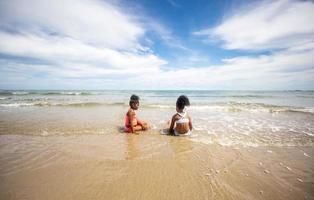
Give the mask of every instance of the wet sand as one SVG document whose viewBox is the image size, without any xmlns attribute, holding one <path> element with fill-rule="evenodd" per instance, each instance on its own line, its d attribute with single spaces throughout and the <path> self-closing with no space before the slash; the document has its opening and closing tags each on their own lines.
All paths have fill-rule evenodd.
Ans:
<svg viewBox="0 0 314 200">
<path fill-rule="evenodd" d="M 205 144 L 189 138 L 166 136 L 152 131 L 137 135 L 115 133 L 72 135 L 62 136 L 58 135 L 46 136 L 22 135 L 0 135 L 0 193 L 1 199 L 126 199 L 267 199 L 314 199 L 314 147 L 247 147 L 223 146 L 216 144 Z"/>
</svg>

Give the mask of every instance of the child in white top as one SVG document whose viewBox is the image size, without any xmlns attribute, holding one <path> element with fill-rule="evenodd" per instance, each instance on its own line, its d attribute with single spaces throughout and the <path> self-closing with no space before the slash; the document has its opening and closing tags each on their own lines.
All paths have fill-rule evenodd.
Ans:
<svg viewBox="0 0 314 200">
<path fill-rule="evenodd" d="M 182 95 L 177 99 L 176 106 L 176 110 L 177 112 L 172 118 L 169 130 L 170 134 L 173 134 L 177 136 L 186 135 L 190 135 L 193 127 L 192 126 L 192 122 L 191 118 L 188 114 L 185 107 L 190 106 L 189 98 L 184 95 Z"/>
</svg>

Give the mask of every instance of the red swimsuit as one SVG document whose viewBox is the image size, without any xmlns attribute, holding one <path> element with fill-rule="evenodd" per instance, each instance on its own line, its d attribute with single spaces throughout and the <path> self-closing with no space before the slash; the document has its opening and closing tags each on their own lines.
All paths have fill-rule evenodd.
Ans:
<svg viewBox="0 0 314 200">
<path fill-rule="evenodd" d="M 125 132 L 130 133 L 132 132 L 131 127 L 131 123 L 130 118 L 126 113 L 124 120 L 124 126 L 125 124 L 124 130 Z M 136 119 L 136 121 L 138 121 L 136 117 L 136 113 L 135 115 L 134 113 L 133 120 Z M 137 122 L 136 126 L 138 124 Z"/>
</svg>

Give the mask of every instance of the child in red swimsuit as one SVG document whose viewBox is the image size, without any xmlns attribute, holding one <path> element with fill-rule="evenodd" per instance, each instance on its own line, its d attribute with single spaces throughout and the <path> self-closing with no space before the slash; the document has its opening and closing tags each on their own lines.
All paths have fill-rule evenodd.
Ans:
<svg viewBox="0 0 314 200">
<path fill-rule="evenodd" d="M 130 107 L 125 117 L 125 124 L 124 131 L 127 133 L 134 133 L 137 131 L 143 130 L 147 130 L 149 127 L 147 123 L 138 119 L 136 116 L 136 114 L 135 110 L 138 110 L 139 106 L 139 100 L 140 98 L 136 95 L 131 95 L 129 103 Z"/>
</svg>

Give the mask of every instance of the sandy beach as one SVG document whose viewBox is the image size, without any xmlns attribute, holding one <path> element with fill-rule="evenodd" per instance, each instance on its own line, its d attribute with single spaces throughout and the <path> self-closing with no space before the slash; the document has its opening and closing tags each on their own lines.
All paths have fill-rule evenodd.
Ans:
<svg viewBox="0 0 314 200">
<path fill-rule="evenodd" d="M 161 92 L 156 94 L 142 92 L 143 100 L 138 114 L 139 118 L 147 120 L 152 126 L 151 130 L 137 134 L 126 134 L 121 131 L 124 116 L 128 108 L 127 100 L 129 93 L 107 95 L 114 100 L 94 101 L 105 97 L 89 95 L 48 95 L 49 99 L 43 94 L 31 94 L 3 97 L 0 110 L 0 199 L 12 200 L 25 199 L 35 200 L 48 199 L 167 199 L 251 199 L 314 199 L 314 158 L 313 115 L 307 106 L 309 97 L 303 101 L 304 107 L 281 106 L 276 104 L 276 98 L 269 99 L 260 97 L 252 99 L 252 94 L 248 97 L 229 97 L 225 102 L 210 102 L 224 97 L 204 97 L 197 92 L 190 93 L 192 105 L 188 111 L 193 118 L 194 129 L 191 137 L 178 137 L 163 135 L 163 129 L 167 127 L 167 121 L 174 112 L 173 99 L 177 94 Z M 157 103 L 161 95 L 165 96 L 162 102 Z M 267 101 L 275 102 L 270 105 Z"/>
<path fill-rule="evenodd" d="M 313 199 L 314 178 L 313 174 L 314 168 L 313 163 L 314 149 L 290 147 L 282 148 L 267 147 L 253 148 L 236 148 L 217 145 L 205 145 L 186 138 L 165 136 L 148 132 L 140 135 L 123 134 L 119 133 L 114 134 L 70 136 L 51 136 L 47 137 L 35 136 L 1 135 L 0 140 L 1 168 L 0 169 L 1 185 L 0 189 L 1 199 Z"/>
</svg>

